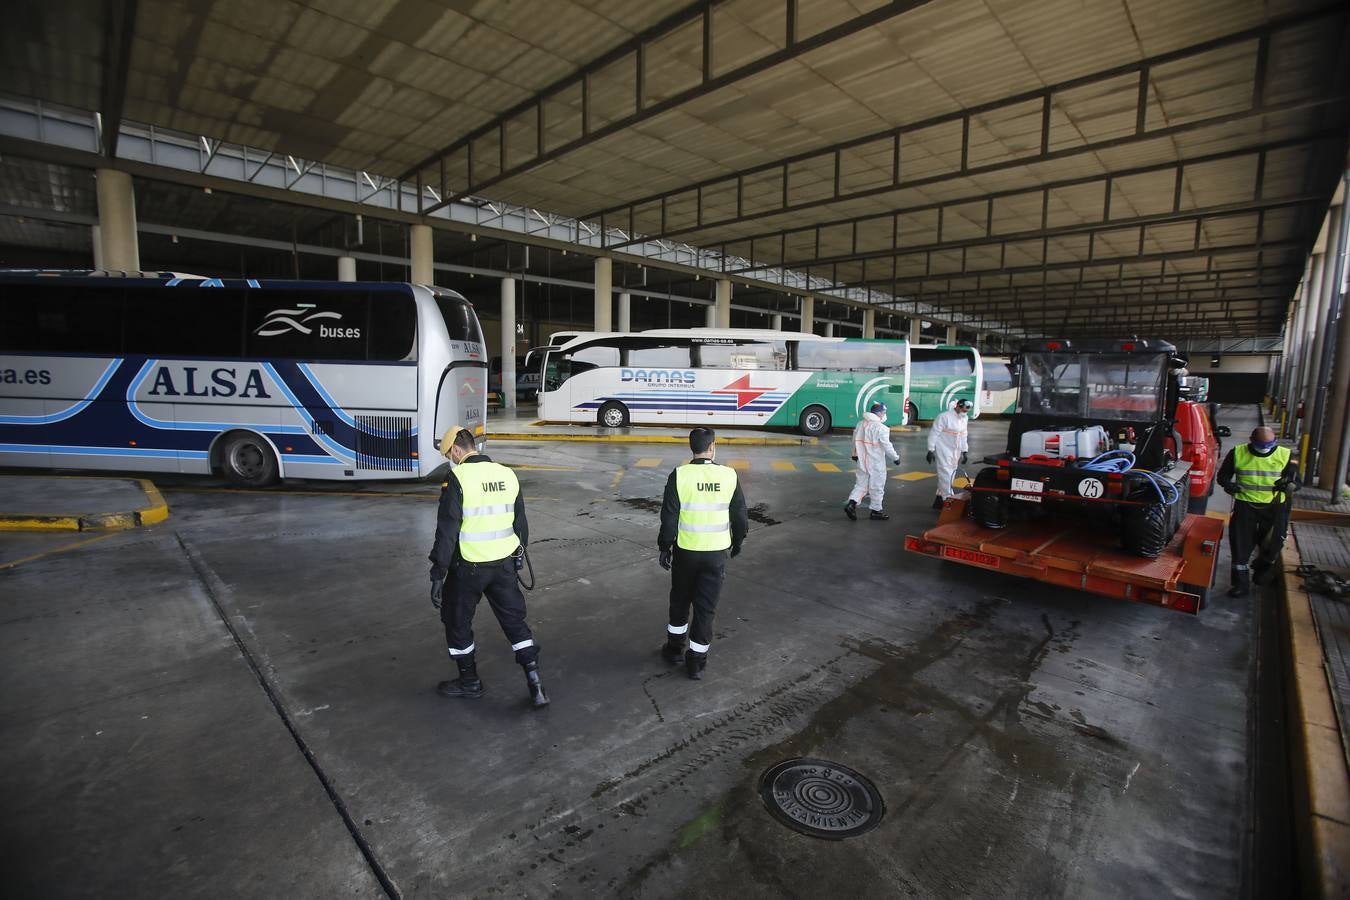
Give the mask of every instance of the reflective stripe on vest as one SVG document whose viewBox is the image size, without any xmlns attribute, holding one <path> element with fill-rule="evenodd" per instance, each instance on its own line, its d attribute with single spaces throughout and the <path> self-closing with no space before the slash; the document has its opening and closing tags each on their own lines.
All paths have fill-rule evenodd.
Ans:
<svg viewBox="0 0 1350 900">
<path fill-rule="evenodd" d="M 1287 447 L 1277 447 L 1268 456 L 1262 457 L 1252 452 L 1249 445 L 1243 444 L 1234 449 L 1235 482 L 1237 489 L 1234 499 L 1250 503 L 1265 504 L 1284 501 L 1284 493 L 1276 490 L 1275 483 L 1281 476 L 1291 457 L 1291 450 Z"/>
<path fill-rule="evenodd" d="M 676 467 L 676 488 L 680 503 L 680 510 L 676 544 L 682 549 L 694 551 L 716 551 L 731 547 L 731 534 L 729 507 L 736 488 L 737 478 L 735 469 L 715 464 L 691 464 Z"/>
<path fill-rule="evenodd" d="M 459 537 L 459 554 L 464 561 L 478 563 L 498 561 L 510 557 L 521 544 L 514 531 L 514 510 L 519 491 L 518 479 L 512 470 L 502 464 L 486 461 L 459 464 L 451 471 L 463 494 L 463 516 Z"/>
</svg>

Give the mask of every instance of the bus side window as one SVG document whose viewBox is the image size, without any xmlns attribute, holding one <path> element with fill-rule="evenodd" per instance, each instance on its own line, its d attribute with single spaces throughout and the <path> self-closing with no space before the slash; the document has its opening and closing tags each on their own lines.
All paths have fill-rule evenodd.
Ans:
<svg viewBox="0 0 1350 900">
<path fill-rule="evenodd" d="M 243 354 L 243 331 L 244 292 L 228 288 L 170 287 L 159 285 L 128 288 L 126 293 L 125 352 L 153 356 L 198 356 L 220 358 L 237 358 Z"/>
<path fill-rule="evenodd" d="M 412 298 L 406 294 L 394 292 L 370 294 L 368 356 L 369 360 L 391 361 L 416 360 L 416 306 Z"/>
<path fill-rule="evenodd" d="M 5 349 L 29 352 L 82 353 L 116 355 L 122 352 L 122 290 L 113 288 L 101 288 L 73 290 L 56 285 L 11 285 L 6 288 L 3 318 L 0 322 L 0 345 Z"/>
<path fill-rule="evenodd" d="M 296 289 L 249 293 L 246 326 L 246 355 L 256 358 L 287 358 L 305 360 L 365 360 L 368 335 L 368 294 L 334 290 L 310 290 Z"/>
</svg>

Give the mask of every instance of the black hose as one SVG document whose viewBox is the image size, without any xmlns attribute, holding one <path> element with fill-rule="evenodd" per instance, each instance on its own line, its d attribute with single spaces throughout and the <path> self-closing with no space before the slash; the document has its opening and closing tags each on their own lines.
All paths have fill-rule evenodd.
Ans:
<svg viewBox="0 0 1350 900">
<path fill-rule="evenodd" d="M 527 549 L 522 546 L 522 558 L 524 565 L 524 570 L 528 571 L 529 575 L 529 583 L 527 584 L 521 576 L 521 568 L 517 568 L 517 579 L 521 587 L 526 591 L 532 591 L 536 585 L 536 580 L 529 554 Z"/>
</svg>

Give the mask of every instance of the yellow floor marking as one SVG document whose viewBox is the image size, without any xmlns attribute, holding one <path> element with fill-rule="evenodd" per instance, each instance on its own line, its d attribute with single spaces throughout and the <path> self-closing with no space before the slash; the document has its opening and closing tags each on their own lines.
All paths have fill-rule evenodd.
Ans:
<svg viewBox="0 0 1350 900">
<path fill-rule="evenodd" d="M 961 489 L 968 487 L 971 483 L 969 480 L 963 477 L 958 476 L 954 478 L 952 483 L 954 488 Z"/>
<path fill-rule="evenodd" d="M 745 459 L 733 459 L 725 461 L 727 465 L 734 469 L 743 471 L 750 469 L 750 461 Z"/>
<path fill-rule="evenodd" d="M 1216 511 L 1210 511 L 1205 514 L 1208 517 L 1214 518 L 1226 522 L 1230 520 L 1230 514 Z"/>
<path fill-rule="evenodd" d="M 621 468 L 616 471 L 615 475 L 611 483 L 611 489 L 617 489 L 624 476 L 626 469 Z"/>
<path fill-rule="evenodd" d="M 660 466 L 663 461 L 659 458 L 640 458 L 633 464 L 637 467 L 646 468 L 655 468 Z"/>
<path fill-rule="evenodd" d="M 824 463 L 818 462 L 812 464 L 817 471 L 824 472 L 840 472 L 841 470 L 838 466 L 832 463 Z"/>
<path fill-rule="evenodd" d="M 774 470 L 791 472 L 796 470 L 795 464 L 785 461 L 772 461 L 771 466 Z"/>
<path fill-rule="evenodd" d="M 71 543 L 46 551 L 1 564 L 0 571 L 16 567 L 22 564 L 67 551 L 112 537 L 119 532 L 110 532 Z"/>
<path fill-rule="evenodd" d="M 935 474 L 931 472 L 915 471 L 911 471 L 893 477 L 897 480 L 908 481 L 915 481 L 935 477 Z"/>
<path fill-rule="evenodd" d="M 509 468 L 523 470 L 559 471 L 564 472 L 571 472 L 580 471 L 580 468 L 570 467 L 566 467 L 538 464 L 506 464 Z"/>
</svg>

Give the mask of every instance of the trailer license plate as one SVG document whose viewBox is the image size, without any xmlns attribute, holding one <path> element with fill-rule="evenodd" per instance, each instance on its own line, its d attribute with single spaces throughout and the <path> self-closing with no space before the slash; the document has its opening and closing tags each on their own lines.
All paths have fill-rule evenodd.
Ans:
<svg viewBox="0 0 1350 900">
<path fill-rule="evenodd" d="M 992 555 L 950 546 L 945 546 L 942 553 L 945 557 L 968 562 L 972 562 L 991 567 L 997 568 L 999 564 L 998 557 Z"/>
<path fill-rule="evenodd" d="M 1041 495 L 1044 489 L 1044 484 L 1037 480 L 1025 479 L 1013 477 L 1011 481 L 1012 498 L 1039 503 L 1042 499 Z"/>
</svg>

